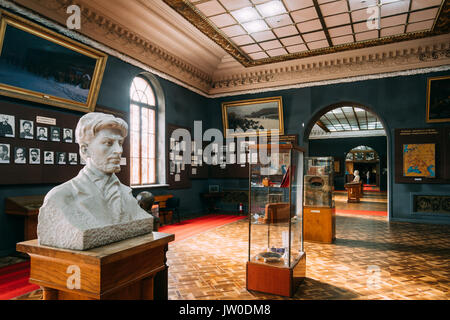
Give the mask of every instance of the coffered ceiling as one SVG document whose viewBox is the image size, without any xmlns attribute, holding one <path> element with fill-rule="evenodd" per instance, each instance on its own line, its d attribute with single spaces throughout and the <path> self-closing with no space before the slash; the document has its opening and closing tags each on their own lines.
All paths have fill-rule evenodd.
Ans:
<svg viewBox="0 0 450 320">
<path fill-rule="evenodd" d="M 364 47 L 422 37 L 431 32 L 439 17 L 444 0 L 191 0 L 187 1 L 163 0 L 209 37 L 213 39 L 236 59 L 245 66 L 251 66 Z"/>
<path fill-rule="evenodd" d="M 122 0 L 0 0 L 0 4 L 38 21 L 41 17 L 57 23 L 59 31 L 80 40 L 78 35 L 86 37 L 85 43 L 91 45 L 91 39 L 104 46 L 99 48 L 128 62 L 158 74 L 203 95 L 211 97 L 276 89 L 383 74 L 450 66 L 450 0 L 278 0 Z M 81 30 L 66 30 L 67 6 L 77 4 L 81 9 L 82 17 Z M 380 20 L 369 20 L 371 12 L 379 12 Z"/>
</svg>

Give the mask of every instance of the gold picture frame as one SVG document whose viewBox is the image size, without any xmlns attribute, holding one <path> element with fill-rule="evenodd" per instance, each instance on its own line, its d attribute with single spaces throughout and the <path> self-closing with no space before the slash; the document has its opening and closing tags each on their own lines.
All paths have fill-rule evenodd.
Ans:
<svg viewBox="0 0 450 320">
<path fill-rule="evenodd" d="M 94 112 L 107 59 L 107 55 L 101 52 L 6 11 L 0 9 L 0 69 L 4 72 L 0 73 L 0 95 L 41 103 L 57 107 L 84 112 Z"/>
<path fill-rule="evenodd" d="M 445 76 L 428 78 L 427 85 L 427 106 L 426 121 L 427 123 L 450 122 L 450 75 Z"/>
<path fill-rule="evenodd" d="M 282 96 L 276 97 L 264 98 L 236 101 L 222 103 L 222 114 L 224 133 L 225 137 L 232 136 L 256 136 L 261 135 L 260 130 L 267 130 L 267 135 L 284 135 L 283 107 L 282 102 Z M 228 130 L 238 130 L 238 129 L 242 130 L 242 133 L 229 133 Z M 252 132 L 248 132 L 248 130 L 255 130 Z"/>
</svg>

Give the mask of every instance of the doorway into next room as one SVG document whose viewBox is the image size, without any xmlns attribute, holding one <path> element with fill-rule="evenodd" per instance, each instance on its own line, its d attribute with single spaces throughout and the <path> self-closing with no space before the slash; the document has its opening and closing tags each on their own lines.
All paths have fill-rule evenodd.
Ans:
<svg viewBox="0 0 450 320">
<path fill-rule="evenodd" d="M 349 103 L 340 103 L 324 109 L 322 113 L 317 116 L 308 137 L 308 156 L 313 157 L 334 157 L 333 197 L 335 202 L 336 214 L 345 214 L 361 216 L 369 216 L 388 217 L 388 203 L 387 188 L 388 180 L 387 152 L 388 148 L 385 130 L 379 117 L 368 108 L 359 104 Z M 358 173 L 362 184 L 361 197 L 357 203 L 348 202 L 348 194 L 345 188 L 345 184 L 354 181 L 356 172 Z"/>
</svg>

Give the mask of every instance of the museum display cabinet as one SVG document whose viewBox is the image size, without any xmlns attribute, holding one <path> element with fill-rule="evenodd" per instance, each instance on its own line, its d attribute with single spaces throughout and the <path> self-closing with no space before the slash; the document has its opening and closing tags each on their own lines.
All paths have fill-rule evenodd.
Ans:
<svg viewBox="0 0 450 320">
<path fill-rule="evenodd" d="M 334 161 L 333 157 L 305 157 L 304 164 L 304 169 L 305 173 L 304 178 L 304 240 L 309 241 L 325 243 L 332 243 L 335 238 L 335 207 L 333 197 L 334 165 Z"/>
<path fill-rule="evenodd" d="M 256 161 L 250 162 L 249 173 L 249 238 L 246 282 L 247 290 L 251 290 L 285 296 L 293 296 L 299 283 L 304 279 L 306 267 L 306 255 L 303 244 L 303 149 L 291 144 L 266 144 L 250 146 L 250 152 Z"/>
</svg>

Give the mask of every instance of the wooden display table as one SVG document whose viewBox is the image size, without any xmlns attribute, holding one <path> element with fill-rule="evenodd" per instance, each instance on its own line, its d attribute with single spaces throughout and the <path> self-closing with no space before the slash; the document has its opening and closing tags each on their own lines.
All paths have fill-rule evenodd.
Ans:
<svg viewBox="0 0 450 320">
<path fill-rule="evenodd" d="M 143 299 L 147 300 L 167 298 L 167 275 L 166 254 L 169 242 L 174 240 L 175 235 L 157 232 L 128 239 L 100 247 L 84 251 L 61 249 L 38 245 L 37 239 L 16 244 L 17 251 L 27 253 L 31 258 L 30 282 L 41 286 L 43 290 L 43 300 L 93 300 L 116 299 Z M 165 281 L 165 288 L 154 289 L 154 281 L 155 275 Z M 79 286 L 77 289 L 74 277 L 79 269 Z"/>
<path fill-rule="evenodd" d="M 291 269 L 281 262 L 269 263 L 260 262 L 255 259 L 247 262 L 246 282 L 247 286 L 247 290 L 251 290 L 278 295 L 289 297 L 292 297 L 295 293 L 299 284 L 303 281 L 306 275 L 306 253 L 302 252 Z"/>
<path fill-rule="evenodd" d="M 33 196 L 28 196 L 10 197 L 5 199 L 5 213 L 10 215 L 23 216 L 24 218 L 24 240 L 29 240 L 37 238 L 37 230 L 38 218 L 39 210 L 43 203 L 45 195 L 37 195 Z"/>
<path fill-rule="evenodd" d="M 313 207 L 306 207 L 305 205 L 303 214 L 304 218 L 304 240 L 308 241 L 324 243 L 332 243 L 335 239 L 335 229 L 336 221 L 335 208 Z"/>
<path fill-rule="evenodd" d="M 362 184 L 360 183 L 346 183 L 344 186 L 348 193 L 348 198 L 347 202 L 350 203 L 359 203 L 362 195 Z"/>
</svg>

